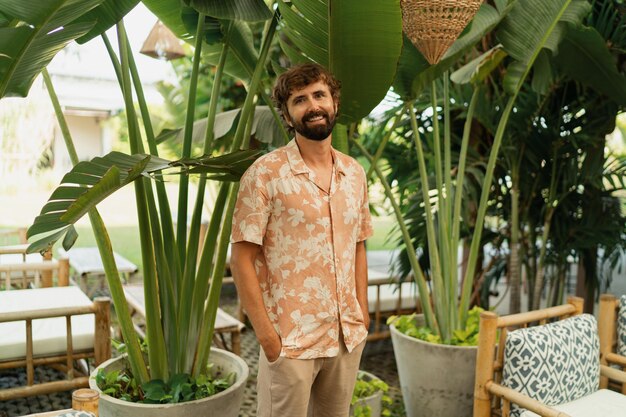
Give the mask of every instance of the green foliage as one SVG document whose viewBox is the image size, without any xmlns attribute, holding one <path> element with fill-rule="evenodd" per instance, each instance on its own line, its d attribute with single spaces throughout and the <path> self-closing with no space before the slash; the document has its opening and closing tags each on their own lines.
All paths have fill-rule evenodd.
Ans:
<svg viewBox="0 0 626 417">
<path fill-rule="evenodd" d="M 382 406 L 381 415 L 386 417 L 391 415 L 390 407 L 392 403 L 391 397 L 387 393 L 390 387 L 385 382 L 379 379 L 375 378 L 370 379 L 367 374 L 359 372 L 351 400 L 351 404 L 353 407 L 353 417 L 371 417 L 371 407 L 361 401 L 363 399 L 373 395 L 378 392 L 382 392 Z"/>
<path fill-rule="evenodd" d="M 208 397 L 225 390 L 233 384 L 236 378 L 235 372 L 224 376 L 217 374 L 213 378 L 203 374 L 194 379 L 188 374 L 174 374 L 167 383 L 162 380 L 156 379 L 139 385 L 128 369 L 106 372 L 101 367 L 96 375 L 96 382 L 99 388 L 106 394 L 125 401 L 150 404 L 163 404 L 184 402 Z"/>
<path fill-rule="evenodd" d="M 426 341 L 431 343 L 442 344 L 443 342 L 440 336 L 427 327 L 422 325 L 418 325 L 417 317 L 416 313 L 411 315 L 397 316 L 391 316 L 387 321 L 388 325 L 394 325 L 398 331 L 410 337 Z M 476 346 L 478 343 L 478 337 L 480 313 L 485 310 L 480 307 L 476 306 L 469 310 L 466 327 L 463 329 L 458 329 L 454 330 L 452 339 L 448 344 L 456 346 Z"/>
</svg>

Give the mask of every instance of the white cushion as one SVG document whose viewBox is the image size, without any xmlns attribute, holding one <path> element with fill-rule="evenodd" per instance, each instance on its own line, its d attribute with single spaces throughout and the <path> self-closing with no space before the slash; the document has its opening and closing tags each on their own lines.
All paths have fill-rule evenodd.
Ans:
<svg viewBox="0 0 626 417">
<path fill-rule="evenodd" d="M 54 287 L 50 288 L 4 291 L 0 291 L 0 318 L 4 313 L 68 307 L 90 306 L 93 302 L 77 287 Z M 64 316 L 58 318 L 38 319 L 32 321 L 33 347 L 34 356 L 44 356 L 54 354 L 63 354 L 67 353 L 66 332 L 66 320 Z M 26 321 L 0 323 L 0 360 L 26 358 Z M 72 316 L 72 342 L 74 351 L 90 349 L 94 347 L 94 338 L 95 320 L 93 314 Z"/>
<path fill-rule="evenodd" d="M 566 413 L 573 417 L 626 417 L 626 396 L 606 389 L 602 389 L 586 396 L 570 402 L 551 407 L 555 409 Z M 520 417 L 538 417 L 539 415 L 533 412 L 525 410 L 520 415 Z"/>
</svg>

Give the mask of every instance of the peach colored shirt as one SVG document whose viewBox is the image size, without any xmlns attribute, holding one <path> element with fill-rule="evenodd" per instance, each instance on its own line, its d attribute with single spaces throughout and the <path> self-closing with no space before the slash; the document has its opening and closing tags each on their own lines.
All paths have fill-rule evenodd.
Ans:
<svg viewBox="0 0 626 417">
<path fill-rule="evenodd" d="M 231 242 L 248 241 L 261 246 L 255 265 L 267 313 L 282 342 L 281 356 L 304 359 L 337 356 L 339 349 L 340 329 L 347 348 L 350 352 L 368 336 L 362 312 L 356 297 L 355 278 L 355 262 L 356 244 L 372 235 L 371 219 L 368 206 L 366 177 L 362 167 L 353 159 L 333 149 L 334 166 L 329 194 L 316 184 L 316 177 L 303 160 L 296 142 L 292 140 L 289 144 L 258 159 L 242 176 L 234 215 Z"/>
</svg>

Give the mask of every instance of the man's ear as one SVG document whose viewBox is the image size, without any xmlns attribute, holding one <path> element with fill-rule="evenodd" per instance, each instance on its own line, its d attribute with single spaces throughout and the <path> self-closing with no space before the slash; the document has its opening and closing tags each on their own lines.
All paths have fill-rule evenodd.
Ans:
<svg viewBox="0 0 626 417">
<path fill-rule="evenodd" d="M 283 118 L 284 118 L 286 123 L 291 127 L 293 127 L 293 123 L 288 113 L 289 112 L 285 112 L 284 114 L 283 112 Z"/>
</svg>

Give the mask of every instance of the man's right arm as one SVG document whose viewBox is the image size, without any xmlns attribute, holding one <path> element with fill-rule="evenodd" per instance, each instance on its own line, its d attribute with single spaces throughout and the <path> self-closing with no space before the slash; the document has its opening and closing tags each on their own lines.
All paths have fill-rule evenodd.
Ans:
<svg viewBox="0 0 626 417">
<path fill-rule="evenodd" d="M 258 278 L 255 269 L 254 264 L 257 254 L 260 249 L 260 245 L 245 241 L 241 241 L 232 244 L 231 263 L 231 269 L 240 300 L 254 329 L 258 340 L 264 351 L 268 361 L 272 362 L 279 358 L 281 350 L 281 340 L 269 318 L 264 305 Z"/>
</svg>

